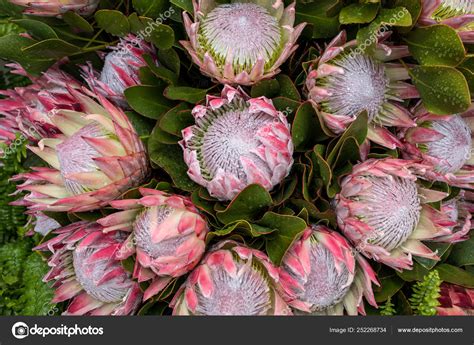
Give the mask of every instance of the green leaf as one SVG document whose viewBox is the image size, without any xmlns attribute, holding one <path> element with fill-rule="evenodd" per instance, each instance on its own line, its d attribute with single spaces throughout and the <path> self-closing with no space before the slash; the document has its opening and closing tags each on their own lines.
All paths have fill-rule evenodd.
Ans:
<svg viewBox="0 0 474 345">
<path fill-rule="evenodd" d="M 157 66 L 155 62 L 150 55 L 143 55 L 143 57 L 151 71 L 154 75 L 163 80 L 167 83 L 173 85 L 177 84 L 178 82 L 178 76 L 173 72 L 166 68 L 162 66 Z"/>
<path fill-rule="evenodd" d="M 401 271 L 396 271 L 397 275 L 405 281 L 411 282 L 414 281 L 422 281 L 425 276 L 425 275 L 429 273 L 429 270 L 425 268 L 421 265 L 417 263 L 414 263 L 413 267 L 414 268 Z"/>
<path fill-rule="evenodd" d="M 239 220 L 239 221 L 229 224 L 225 227 L 221 229 L 216 230 L 211 232 L 217 236 L 226 236 L 239 230 L 243 232 L 249 236 L 253 238 L 259 237 L 265 235 L 267 235 L 277 230 L 261 226 L 257 224 L 250 223 L 244 220 Z"/>
<path fill-rule="evenodd" d="M 159 17 L 163 10 L 166 2 L 163 0 L 132 0 L 132 3 L 133 7 L 140 15 L 155 18 Z"/>
<path fill-rule="evenodd" d="M 122 12 L 115 10 L 100 10 L 95 13 L 95 18 L 99 27 L 108 33 L 113 35 L 122 37 L 130 32 L 130 24 L 126 16 Z"/>
<path fill-rule="evenodd" d="M 305 102 L 297 109 L 295 117 L 293 123 L 291 127 L 291 131 L 293 142 L 295 146 L 296 151 L 305 151 L 311 149 L 317 143 L 322 131 L 320 129 L 317 117 L 316 112 L 310 102 Z"/>
<path fill-rule="evenodd" d="M 453 248 L 449 256 L 449 261 L 457 266 L 474 265 L 474 236 L 470 236 L 472 237 L 466 241 L 456 244 Z"/>
<path fill-rule="evenodd" d="M 59 39 L 47 39 L 22 49 L 28 54 L 44 57 L 42 58 L 50 58 L 57 59 L 77 53 L 81 51 L 81 48 L 71 44 L 63 40 Z"/>
<path fill-rule="evenodd" d="M 385 301 L 389 298 L 393 296 L 403 287 L 404 283 L 402 279 L 397 276 L 391 276 L 385 277 L 379 279 L 380 283 L 380 287 L 374 287 L 374 294 L 376 302 L 380 303 Z"/>
<path fill-rule="evenodd" d="M 184 101 L 194 104 L 199 102 L 204 99 L 206 95 L 210 89 L 201 89 L 189 87 L 181 86 L 170 86 L 165 89 L 164 94 L 168 99 Z"/>
<path fill-rule="evenodd" d="M 338 13 L 333 13 L 340 5 L 342 1 L 336 0 L 320 0 L 318 1 L 314 1 L 303 3 L 299 3 L 296 9 L 296 19 L 298 23 L 305 22 L 313 26 L 313 38 L 328 38 L 336 36 L 339 32 L 340 25 Z"/>
<path fill-rule="evenodd" d="M 306 222 L 302 219 L 298 217 L 289 215 L 282 215 L 272 212 L 267 212 L 264 217 L 257 223 L 268 228 L 276 230 L 271 235 L 267 237 L 266 244 L 266 252 L 273 263 L 279 266 L 284 256 L 293 243 L 298 239 L 307 226 Z"/>
<path fill-rule="evenodd" d="M 144 117 L 133 111 L 127 111 L 125 112 L 128 118 L 131 122 L 134 128 L 139 136 L 148 136 L 151 132 L 154 126 L 155 125 L 153 121 L 145 117 Z"/>
<path fill-rule="evenodd" d="M 80 15 L 73 11 L 69 11 L 62 15 L 62 18 L 73 30 L 88 33 L 93 33 L 94 29 L 90 23 Z"/>
<path fill-rule="evenodd" d="M 24 28 L 31 35 L 35 38 L 40 40 L 53 39 L 58 37 L 53 29 L 48 25 L 42 22 L 37 20 L 27 19 L 21 19 L 17 20 L 13 20 L 12 22 Z"/>
<path fill-rule="evenodd" d="M 280 88 L 280 93 L 279 95 L 286 98 L 297 101 L 301 101 L 301 96 L 297 88 L 289 76 L 284 74 L 279 74 L 276 78 L 279 84 Z"/>
<path fill-rule="evenodd" d="M 169 133 L 177 136 L 181 138 L 181 131 L 185 128 L 194 124 L 194 119 L 189 108 L 186 103 L 180 103 L 179 105 L 171 109 L 163 115 L 159 122 L 160 128 Z"/>
<path fill-rule="evenodd" d="M 422 7 L 421 0 L 396 0 L 394 5 L 396 6 L 394 7 L 399 7 L 406 8 L 410 13 L 412 20 L 412 26 L 408 27 L 399 28 L 398 31 L 403 33 L 408 31 L 417 23 L 422 11 Z"/>
<path fill-rule="evenodd" d="M 423 103 L 427 110 L 435 114 L 442 115 L 447 115 L 465 112 L 469 107 L 471 103 L 471 98 L 467 82 L 462 73 L 452 67 L 438 66 L 419 66 L 410 70 L 410 74 L 415 85 L 421 96 Z"/>
<path fill-rule="evenodd" d="M 170 0 L 170 3 L 174 5 L 191 14 L 193 14 L 194 10 L 193 9 L 193 5 L 192 0 Z"/>
<path fill-rule="evenodd" d="M 251 97 L 255 98 L 263 96 L 270 98 L 276 97 L 279 93 L 280 91 L 280 87 L 279 82 L 275 79 L 271 79 L 267 80 L 264 80 L 257 83 L 251 88 Z"/>
<path fill-rule="evenodd" d="M 255 219 L 265 210 L 272 205 L 272 199 L 269 193 L 261 186 L 257 184 L 254 184 L 247 187 L 239 193 L 223 211 L 218 211 L 216 215 L 218 220 L 224 224 L 229 224 L 235 221 L 242 220 L 251 220 Z"/>
<path fill-rule="evenodd" d="M 166 67 L 178 76 L 179 76 L 180 72 L 180 59 L 178 53 L 172 48 L 168 49 L 162 49 L 158 50 L 157 55 L 158 60 L 162 65 Z"/>
<path fill-rule="evenodd" d="M 442 264 L 436 267 L 437 271 L 438 270 L 441 280 L 450 283 L 462 286 L 468 288 L 474 288 L 474 274 L 460 268 L 447 264 Z"/>
<path fill-rule="evenodd" d="M 170 49 L 173 45 L 175 41 L 175 37 L 173 29 L 169 26 L 161 23 L 150 18 L 140 17 L 141 22 L 143 23 L 144 27 L 138 35 L 139 37 L 141 36 L 148 42 L 152 43 L 160 49 Z"/>
<path fill-rule="evenodd" d="M 351 4 L 347 6 L 342 9 L 339 15 L 339 20 L 341 24 L 355 24 L 368 23 L 374 20 L 378 12 L 379 7 L 379 3 L 367 3 L 365 4 Z"/>
<path fill-rule="evenodd" d="M 416 60 L 422 65 L 433 66 L 439 65 L 450 66 L 458 66 L 464 59 L 466 54 L 464 46 L 459 36 L 454 29 L 446 25 L 435 25 L 426 27 L 419 28 L 410 32 L 404 39 L 407 43 L 411 53 Z"/>
<path fill-rule="evenodd" d="M 125 90 L 124 95 L 132 109 L 142 115 L 152 119 L 157 119 L 172 107 L 173 103 L 168 100 L 163 96 L 161 88 L 149 86 L 136 85 L 138 86 L 133 86 Z"/>
<path fill-rule="evenodd" d="M 148 149 L 150 160 L 169 174 L 175 185 L 178 188 L 189 192 L 195 189 L 197 186 L 194 182 L 190 180 L 187 174 L 187 170 L 188 168 L 183 159 L 183 153 L 181 148 L 177 145 L 167 145 L 160 142 L 154 137 L 153 131 L 148 141 Z"/>
</svg>

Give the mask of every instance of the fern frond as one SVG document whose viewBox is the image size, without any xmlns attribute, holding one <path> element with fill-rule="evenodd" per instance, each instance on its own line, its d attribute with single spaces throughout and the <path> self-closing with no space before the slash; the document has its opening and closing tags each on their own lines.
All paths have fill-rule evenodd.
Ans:
<svg viewBox="0 0 474 345">
<path fill-rule="evenodd" d="M 438 299 L 440 296 L 440 286 L 442 282 L 440 278 L 437 270 L 433 270 L 428 274 L 424 277 L 423 281 L 417 283 L 413 286 L 413 290 L 412 295 L 409 300 L 413 311 L 416 315 L 433 316 L 437 314 L 436 308 L 439 304 Z"/>
</svg>

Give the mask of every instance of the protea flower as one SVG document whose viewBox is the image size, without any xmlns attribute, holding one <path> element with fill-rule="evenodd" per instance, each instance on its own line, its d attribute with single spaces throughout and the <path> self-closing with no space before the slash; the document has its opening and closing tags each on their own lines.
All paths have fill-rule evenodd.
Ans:
<svg viewBox="0 0 474 345">
<path fill-rule="evenodd" d="M 37 250 L 50 250 L 53 254 L 47 262 L 51 269 L 44 278 L 45 282 L 54 281 L 55 295 L 52 302 L 56 303 L 71 300 L 64 315 L 127 315 L 135 313 L 142 299 L 142 294 L 138 284 L 132 280 L 131 274 L 122 267 L 121 262 L 115 259 L 114 255 L 120 247 L 124 239 L 123 233 L 117 233 L 103 234 L 101 226 L 95 223 L 79 222 L 54 231 L 57 236 L 35 248 Z"/>
<path fill-rule="evenodd" d="M 470 289 L 466 288 L 456 285 L 444 283 L 441 286 L 440 296 L 439 300 L 440 306 L 436 308 L 439 316 L 474 316 L 474 289 Z"/>
<path fill-rule="evenodd" d="M 93 68 L 91 63 L 81 66 L 83 73 L 83 77 L 86 81 L 91 89 L 107 98 L 111 100 L 116 104 L 122 106 L 128 106 L 124 96 L 124 90 L 140 83 L 139 76 L 139 68 L 146 66 L 146 62 L 143 57 L 146 53 L 156 60 L 155 50 L 152 45 L 142 40 L 137 39 L 133 34 L 126 37 L 120 39 L 120 43 L 116 46 L 109 48 L 113 51 L 105 54 L 103 67 L 100 73 Z"/>
<path fill-rule="evenodd" d="M 442 212 L 448 215 L 450 221 L 457 223 L 452 228 L 452 233 L 446 236 L 437 238 L 437 242 L 444 242 L 453 243 L 463 241 L 469 239 L 469 233 L 473 226 L 471 219 L 474 211 L 474 193 L 469 191 L 461 190 L 457 196 L 447 201 L 443 201 L 441 208 Z"/>
<path fill-rule="evenodd" d="M 349 315 L 365 314 L 364 303 L 361 297 L 365 296 L 369 303 L 376 307 L 376 303 L 371 286 L 372 283 L 379 285 L 375 272 L 364 258 L 356 252 L 341 235 L 323 226 L 312 226 L 303 233 L 301 238 L 292 245 L 284 257 L 280 272 L 281 284 L 286 294 L 283 295 L 292 308 L 304 313 L 331 315 L 342 315 L 345 309 Z"/>
<path fill-rule="evenodd" d="M 437 255 L 420 241 L 427 240 L 446 239 L 458 223 L 451 221 L 449 215 L 428 205 L 430 203 L 442 200 L 446 197 L 446 193 L 428 189 L 416 183 L 416 174 L 423 174 L 428 167 L 411 161 L 387 158 L 387 159 L 371 159 L 354 166 L 352 173 L 343 179 L 341 185 L 341 192 L 336 196 L 335 201 L 337 220 L 340 228 L 345 235 L 363 255 L 397 269 L 410 269 L 412 265 L 412 255 L 430 258 L 434 260 L 438 259 Z"/>
<path fill-rule="evenodd" d="M 337 134 L 342 133 L 357 117 L 362 112 L 367 112 L 370 124 L 368 138 L 379 144 L 392 149 L 402 146 L 397 138 L 382 126 L 411 127 L 415 126 L 408 110 L 399 103 L 406 99 L 418 97 L 418 93 L 415 87 L 403 81 L 409 79 L 408 70 L 401 65 L 384 63 L 409 55 L 408 47 L 404 46 L 387 46 L 382 41 L 377 44 L 374 56 L 370 56 L 362 51 L 356 49 L 357 41 L 346 42 L 346 34 L 343 30 L 327 47 L 323 54 L 315 61 L 308 74 L 306 81 L 306 87 L 309 99 L 320 113 L 329 129 Z"/>
<path fill-rule="evenodd" d="M 141 188 L 140 192 L 144 196 L 140 199 L 120 200 L 111 202 L 112 207 L 123 210 L 98 221 L 103 226 L 105 232 L 120 230 L 131 233 L 116 254 L 116 259 L 125 259 L 136 253 L 134 276 L 140 282 L 151 280 L 151 284 L 145 292 L 145 300 L 158 293 L 170 282 L 172 278 L 181 276 L 192 270 L 200 260 L 205 250 L 205 237 L 209 231 L 206 221 L 199 213 L 189 198 L 176 195 L 170 195 L 157 190 Z"/>
<path fill-rule="evenodd" d="M 187 13 L 183 13 L 184 23 L 190 41 L 180 42 L 190 55 L 192 59 L 199 67 L 202 73 L 224 84 L 230 84 L 251 85 L 263 79 L 272 77 L 280 72 L 279 67 L 297 48 L 296 42 L 306 23 L 300 24 L 294 28 L 295 12 L 295 2 L 284 9 L 284 2 L 277 0 L 253 1 L 233 1 L 229 3 L 217 2 L 213 0 L 193 0 L 194 14 L 194 23 Z"/>
<path fill-rule="evenodd" d="M 422 25 L 444 24 L 450 26 L 458 31 L 458 33 L 462 40 L 467 43 L 474 43 L 474 2 L 471 0 L 422 0 L 422 12 L 418 23 Z"/>
<path fill-rule="evenodd" d="M 107 205 L 109 201 L 113 200 L 132 187 L 140 185 L 145 179 L 149 172 L 147 156 L 142 143 L 126 115 L 99 94 L 100 104 L 83 94 L 71 89 L 71 94 L 81 106 L 82 112 L 67 110 L 58 110 L 50 119 L 59 129 L 61 133 L 58 137 L 41 139 L 37 147 L 28 147 L 36 154 L 51 166 L 51 168 L 33 168 L 32 172 L 17 175 L 13 180 L 27 180 L 18 187 L 18 191 L 27 191 L 31 192 L 16 204 L 28 206 L 31 211 L 66 211 L 81 212 L 97 209 Z"/>
<path fill-rule="evenodd" d="M 81 15 L 86 16 L 92 14 L 98 6 L 100 0 L 9 0 L 11 3 L 25 7 L 24 13 L 29 15 L 46 16 L 59 16 L 69 11 L 73 11 Z"/>
<path fill-rule="evenodd" d="M 279 271 L 271 263 L 263 252 L 246 247 L 234 242 L 226 241 L 219 244 L 211 251 L 205 257 L 198 267 L 191 273 L 187 280 L 176 294 L 171 304 L 174 308 L 173 315 L 243 315 L 247 316 L 268 315 L 291 315 L 291 311 L 278 292 Z"/>
<path fill-rule="evenodd" d="M 14 89 L 0 90 L 0 94 L 6 97 L 0 101 L 0 141 L 9 143 L 16 138 L 16 133 L 20 133 L 28 140 L 32 142 L 36 142 L 44 137 L 52 137 L 59 133 L 57 128 L 50 119 L 54 114 L 55 108 L 60 107 L 66 109 L 74 110 L 74 97 L 71 96 L 67 88 L 80 89 L 81 85 L 72 77 L 66 73 L 59 69 L 59 65 L 55 65 L 42 74 L 40 77 L 34 77 L 30 75 L 18 64 L 9 64 L 12 73 L 26 76 L 32 80 L 32 84 L 25 87 L 18 87 Z"/>
<path fill-rule="evenodd" d="M 431 114 L 422 108 L 418 108 L 415 118 L 418 126 L 401 132 L 400 136 L 405 145 L 403 149 L 404 157 L 421 160 L 425 164 L 430 165 L 434 168 L 426 171 L 426 177 L 431 180 L 442 181 L 454 186 L 465 188 L 474 188 L 474 162 L 472 132 L 474 128 L 474 108 L 465 113 L 447 116 L 440 116 Z"/>
<path fill-rule="evenodd" d="M 221 200 L 230 200 L 238 193 L 250 184 L 258 183 L 269 190 L 279 183 L 289 174 L 293 161 L 293 145 L 288 123 L 285 117 L 281 112 L 277 111 L 270 100 L 264 97 L 251 99 L 241 90 L 225 85 L 221 97 L 207 96 L 206 105 L 198 105 L 192 111 L 196 124 L 183 130 L 183 139 L 180 143 L 184 151 L 184 159 L 189 168 L 188 174 L 192 180 L 208 189 L 211 195 Z"/>
</svg>

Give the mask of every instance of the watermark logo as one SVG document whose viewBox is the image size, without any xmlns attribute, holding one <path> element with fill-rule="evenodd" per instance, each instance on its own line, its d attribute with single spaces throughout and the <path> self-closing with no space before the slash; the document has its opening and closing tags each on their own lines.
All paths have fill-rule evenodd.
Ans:
<svg viewBox="0 0 474 345">
<path fill-rule="evenodd" d="M 20 339 L 27 338 L 25 337 L 29 336 L 29 329 L 28 325 L 23 322 L 16 322 L 12 327 L 12 333 L 15 338 Z"/>
<path fill-rule="evenodd" d="M 73 326 L 67 326 L 63 324 L 59 326 L 55 327 L 41 327 L 36 324 L 31 327 L 23 322 L 16 322 L 12 327 L 11 331 L 13 336 L 18 339 L 23 339 L 29 336 L 39 336 L 43 337 L 50 336 L 64 336 L 68 337 L 77 336 L 102 336 L 104 333 L 103 327 L 95 327 L 89 326 L 85 327 L 81 327 L 76 324 Z"/>
</svg>

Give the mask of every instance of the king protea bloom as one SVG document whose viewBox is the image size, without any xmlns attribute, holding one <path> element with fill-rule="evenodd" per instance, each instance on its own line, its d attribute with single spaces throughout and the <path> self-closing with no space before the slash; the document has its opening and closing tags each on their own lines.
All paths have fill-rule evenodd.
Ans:
<svg viewBox="0 0 474 345">
<path fill-rule="evenodd" d="M 341 134 L 363 111 L 367 112 L 370 125 L 369 129 L 368 138 L 374 142 L 392 149 L 401 146 L 400 142 L 383 126 L 394 127 L 412 127 L 416 125 L 410 117 L 410 112 L 401 105 L 402 100 L 419 97 L 415 87 L 405 82 L 409 77 L 408 70 L 399 64 L 385 62 L 397 59 L 409 55 L 408 47 L 404 46 L 387 46 L 382 41 L 378 43 L 373 56 L 357 51 L 357 41 L 346 42 L 346 33 L 343 31 L 331 42 L 321 56 L 315 61 L 308 74 L 306 81 L 306 87 L 308 94 L 308 98 L 323 118 L 328 128 L 336 134 Z"/>
<path fill-rule="evenodd" d="M 64 315 L 129 315 L 135 313 L 142 300 L 142 294 L 138 284 L 132 280 L 131 274 L 124 269 L 120 261 L 114 259 L 114 254 L 120 247 L 124 239 L 124 233 L 118 233 L 103 234 L 101 226 L 95 223 L 77 222 L 54 231 L 55 237 L 41 244 L 34 250 L 50 250 L 53 254 L 48 260 L 48 264 L 51 268 L 44 278 L 45 282 L 54 281 L 55 295 L 52 302 L 57 303 L 70 300 Z"/>
<path fill-rule="evenodd" d="M 401 132 L 400 136 L 405 145 L 403 149 L 404 157 L 421 160 L 425 164 L 430 165 L 434 168 L 427 170 L 426 177 L 431 180 L 442 181 L 454 186 L 465 188 L 474 188 L 474 162 L 472 133 L 474 128 L 474 108 L 463 114 L 458 114 L 446 116 L 440 116 L 431 114 L 421 107 L 415 113 L 415 118 L 418 126 Z"/>
<path fill-rule="evenodd" d="M 173 315 L 242 315 L 247 316 L 270 315 L 291 315 L 290 309 L 278 292 L 279 271 L 269 260 L 263 252 L 249 248 L 234 242 L 228 241 L 220 243 L 207 254 L 199 265 L 189 276 L 187 280 L 176 294 L 171 304 L 174 308 Z"/>
<path fill-rule="evenodd" d="M 355 246 L 357 250 L 368 257 L 397 269 L 410 269 L 412 265 L 412 255 L 438 260 L 438 256 L 421 241 L 445 240 L 450 235 L 457 222 L 452 221 L 447 213 L 438 210 L 427 204 L 439 201 L 447 197 L 446 193 L 425 188 L 417 183 L 416 174 L 423 174 L 429 167 L 406 160 L 388 158 L 386 159 L 370 159 L 353 167 L 352 173 L 343 179 L 341 185 L 341 191 L 335 198 L 336 213 L 338 224 L 343 233 Z"/>
<path fill-rule="evenodd" d="M 345 309 L 348 315 L 365 314 L 363 295 L 373 307 L 377 307 L 372 288 L 372 283 L 379 285 L 375 272 L 364 258 L 356 252 L 341 235 L 323 226 L 312 225 L 303 234 L 290 248 L 283 259 L 280 275 L 281 284 L 285 292 L 284 296 L 290 306 L 300 312 L 322 315 L 342 315 Z"/>
<path fill-rule="evenodd" d="M 297 48 L 296 42 L 306 23 L 300 24 L 294 28 L 295 14 L 295 2 L 285 8 L 283 1 L 277 0 L 251 1 L 233 1 L 229 3 L 224 3 L 211 0 L 193 0 L 194 14 L 194 22 L 186 12 L 183 15 L 185 27 L 190 40 L 180 42 L 191 56 L 193 61 L 198 65 L 202 73 L 224 84 L 230 84 L 251 85 L 263 79 L 272 77 L 280 72 L 279 68 Z"/>
<path fill-rule="evenodd" d="M 30 191 L 25 197 L 15 204 L 28 206 L 33 211 L 83 212 L 101 208 L 131 188 L 139 186 L 149 174 L 149 165 L 144 146 L 124 112 L 99 95 L 100 104 L 89 97 L 70 88 L 71 94 L 81 106 L 82 112 L 58 109 L 50 119 L 60 131 L 60 135 L 53 138 L 44 138 L 34 147 L 28 148 L 52 167 L 33 168 L 32 172 L 17 175 L 13 180 L 26 180 L 18 187 L 18 191 Z"/>
<path fill-rule="evenodd" d="M 60 16 L 69 11 L 73 11 L 81 15 L 86 16 L 92 14 L 99 4 L 100 0 L 9 0 L 11 3 L 25 7 L 24 13 L 29 15 L 46 16 Z"/>
<path fill-rule="evenodd" d="M 422 0 L 422 12 L 418 23 L 422 25 L 444 24 L 450 26 L 458 31 L 458 33 L 462 40 L 467 43 L 474 43 L 474 2 L 471 0 Z"/>
<path fill-rule="evenodd" d="M 6 98 L 0 100 L 0 141 L 8 143 L 15 139 L 17 133 L 21 133 L 24 138 L 31 142 L 36 142 L 45 137 L 53 137 L 60 132 L 50 119 L 54 114 L 54 110 L 58 107 L 66 109 L 74 110 L 74 97 L 69 93 L 68 88 L 81 89 L 81 84 L 68 74 L 59 69 L 59 65 L 55 65 L 38 77 L 34 77 L 30 75 L 18 64 L 9 64 L 12 73 L 25 76 L 31 79 L 32 84 L 25 87 L 17 87 L 13 89 L 0 90 L 0 94 Z"/>
<path fill-rule="evenodd" d="M 474 316 L 474 289 L 471 289 L 456 285 L 444 283 L 441 286 L 440 293 L 441 295 L 438 300 L 441 305 L 435 309 L 437 309 L 437 315 L 444 316 Z"/>
<path fill-rule="evenodd" d="M 284 114 L 276 110 L 271 101 L 264 97 L 250 99 L 242 90 L 225 85 L 221 97 L 207 96 L 206 105 L 197 105 L 192 112 L 196 123 L 182 131 L 183 139 L 180 143 L 184 151 L 184 159 L 189 168 L 188 174 L 193 181 L 207 188 L 211 195 L 221 200 L 230 200 L 248 185 L 256 183 L 269 190 L 282 181 L 289 173 L 293 163 L 293 145 L 289 125 Z"/>
<path fill-rule="evenodd" d="M 105 54 L 104 63 L 101 72 L 96 71 L 90 63 L 81 67 L 83 71 L 83 77 L 86 81 L 91 89 L 109 99 L 118 105 L 123 106 L 127 105 L 124 95 L 124 90 L 140 83 L 139 76 L 139 69 L 147 65 L 143 55 L 148 55 L 156 60 L 155 50 L 151 44 L 137 38 L 133 35 L 128 35 L 127 37 L 121 38 L 119 44 L 110 48 L 111 52 Z"/>
<path fill-rule="evenodd" d="M 116 258 L 123 260 L 136 253 L 134 276 L 139 282 L 152 281 L 145 292 L 144 299 L 146 300 L 160 292 L 173 278 L 181 276 L 191 271 L 198 263 L 205 251 L 205 238 L 209 230 L 206 221 L 199 213 L 188 197 L 167 194 L 157 190 L 141 188 L 140 192 L 144 196 L 140 199 L 118 200 L 110 203 L 112 207 L 122 210 L 97 221 L 104 226 L 104 232 L 115 231 L 119 230 L 129 232 L 129 236 L 116 253 Z"/>
<path fill-rule="evenodd" d="M 470 191 L 460 190 L 459 194 L 455 197 L 441 203 L 441 211 L 449 216 L 450 221 L 457 223 L 452 228 L 452 233 L 446 236 L 437 238 L 437 241 L 442 242 L 454 243 L 466 240 L 469 238 L 469 233 L 473 226 L 472 221 L 472 213 L 474 213 L 474 193 Z"/>
</svg>

